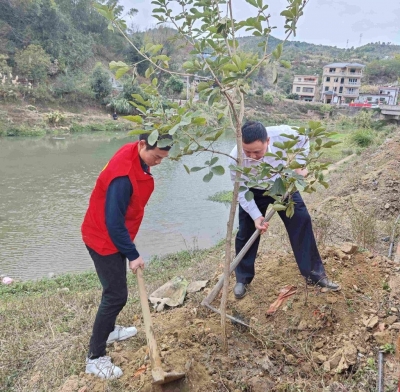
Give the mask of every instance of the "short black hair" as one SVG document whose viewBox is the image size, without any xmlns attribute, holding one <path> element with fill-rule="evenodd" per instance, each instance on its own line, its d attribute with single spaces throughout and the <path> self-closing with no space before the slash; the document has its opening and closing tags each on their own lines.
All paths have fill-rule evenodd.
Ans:
<svg viewBox="0 0 400 392">
<path fill-rule="evenodd" d="M 150 145 L 148 142 L 149 133 L 144 133 L 139 135 L 139 140 L 145 140 L 146 144 L 146 150 L 152 150 L 156 148 L 157 147 L 161 150 L 165 151 L 169 151 L 171 148 L 171 146 L 159 147 L 157 146 L 157 142 L 161 140 L 167 139 L 171 140 L 173 139 L 171 135 L 167 134 L 165 134 L 159 135 L 159 136 L 156 143 L 153 144 L 155 145 Z"/>
<path fill-rule="evenodd" d="M 243 143 L 248 144 L 252 143 L 258 140 L 262 142 L 262 143 L 266 142 L 268 138 L 268 134 L 266 129 L 264 125 L 260 122 L 254 121 L 247 121 L 242 127 L 242 139 Z"/>
</svg>

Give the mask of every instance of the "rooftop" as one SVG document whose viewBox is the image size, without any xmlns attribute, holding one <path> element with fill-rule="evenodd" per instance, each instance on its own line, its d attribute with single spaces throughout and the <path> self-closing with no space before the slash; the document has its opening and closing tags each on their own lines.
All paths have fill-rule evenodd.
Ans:
<svg viewBox="0 0 400 392">
<path fill-rule="evenodd" d="M 351 67 L 365 67 L 365 65 L 358 63 L 354 63 L 336 62 L 338 63 L 333 63 L 325 65 L 324 67 L 336 67 L 340 68 Z"/>
</svg>

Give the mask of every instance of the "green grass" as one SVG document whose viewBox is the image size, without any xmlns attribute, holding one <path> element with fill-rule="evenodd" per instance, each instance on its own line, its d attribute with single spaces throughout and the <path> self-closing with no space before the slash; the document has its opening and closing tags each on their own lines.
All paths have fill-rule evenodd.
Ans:
<svg viewBox="0 0 400 392">
<path fill-rule="evenodd" d="M 215 194 L 208 197 L 208 200 L 217 202 L 226 203 L 231 203 L 233 195 L 233 192 L 231 191 L 222 191 L 215 193 Z"/>
<path fill-rule="evenodd" d="M 84 272 L 75 274 L 64 274 L 52 279 L 48 278 L 44 278 L 36 281 L 15 282 L 10 285 L 0 285 L 0 298 L 3 299 L 37 295 L 57 293 L 62 288 L 68 288 L 70 292 L 81 292 L 96 289 L 101 289 L 101 285 L 95 272 Z M 191 265 L 198 258 L 210 252 L 210 250 L 187 250 L 160 257 L 153 257 L 146 266 L 146 279 L 150 281 L 161 279 L 165 279 L 165 276 L 174 276 Z M 132 274 L 128 273 L 128 284 L 136 285 L 136 276 Z"/>
</svg>

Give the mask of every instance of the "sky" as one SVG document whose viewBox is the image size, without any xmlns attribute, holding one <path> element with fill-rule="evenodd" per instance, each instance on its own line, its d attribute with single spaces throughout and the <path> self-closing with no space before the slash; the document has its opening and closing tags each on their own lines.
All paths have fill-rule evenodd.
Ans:
<svg viewBox="0 0 400 392">
<path fill-rule="evenodd" d="M 348 48 L 361 46 L 371 42 L 389 42 L 400 45 L 400 2 L 396 0 L 309 0 L 303 15 L 298 24 L 297 36 L 289 40 L 304 41 L 310 43 Z M 155 7 L 150 0 L 118 0 L 126 9 L 135 8 L 139 10 L 138 14 L 131 20 L 127 19 L 129 25 L 133 24 L 136 29 L 143 30 L 156 26 L 157 22 L 151 15 L 151 10 Z M 269 11 L 272 17 L 271 21 L 273 25 L 279 27 L 271 34 L 278 38 L 284 38 L 283 19 L 279 14 L 287 5 L 287 0 L 264 0 L 264 4 L 269 4 Z M 251 11 L 253 7 L 241 0 L 233 0 L 234 17 L 241 20 L 252 16 Z"/>
</svg>

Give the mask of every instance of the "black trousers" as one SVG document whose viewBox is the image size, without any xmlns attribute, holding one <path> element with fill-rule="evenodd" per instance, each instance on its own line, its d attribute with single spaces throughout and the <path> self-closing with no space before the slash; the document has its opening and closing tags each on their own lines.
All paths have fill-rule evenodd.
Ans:
<svg viewBox="0 0 400 392">
<path fill-rule="evenodd" d="M 126 274 L 127 270 L 127 264 L 126 257 L 120 253 L 117 253 L 106 256 L 102 256 L 87 246 L 89 253 L 93 260 L 96 270 L 98 276 L 103 288 L 102 296 L 93 327 L 92 335 L 90 340 L 88 358 L 94 359 L 106 355 L 106 342 L 109 335 L 114 329 L 116 318 L 125 305 L 128 297 L 127 280 Z"/>
<path fill-rule="evenodd" d="M 279 211 L 278 213 L 286 228 L 297 265 L 300 271 L 303 276 L 310 279 L 315 282 L 326 276 L 325 271 L 316 243 L 312 228 L 311 218 L 299 192 L 293 193 L 293 200 L 295 203 L 295 212 L 292 218 L 287 218 L 284 211 Z M 255 274 L 254 266 L 260 239 L 260 235 L 250 248 L 235 270 L 236 280 L 239 283 L 250 284 Z M 255 231 L 255 227 L 254 222 L 250 215 L 239 205 L 239 230 L 237 234 L 235 242 L 236 253 L 237 255 L 250 238 Z M 259 189 L 250 189 L 254 194 L 254 199 L 261 213 L 265 215 L 268 205 L 274 203 L 274 199 L 267 196 L 263 196 L 264 191 Z"/>
</svg>

